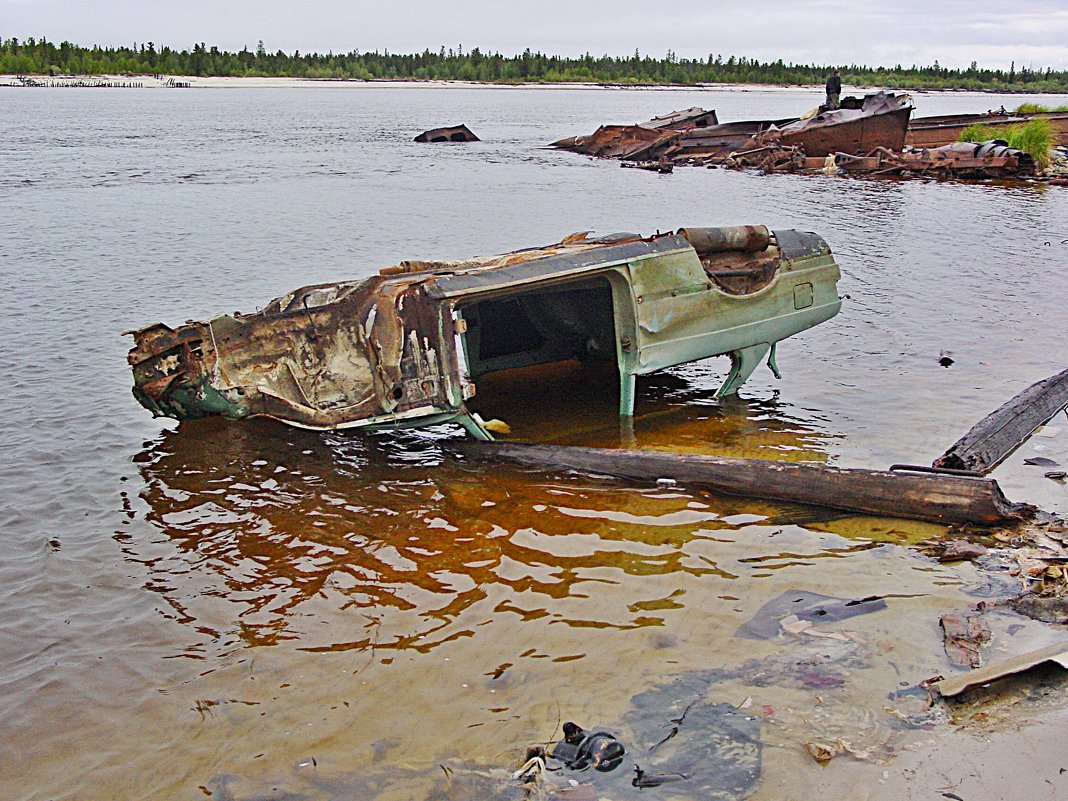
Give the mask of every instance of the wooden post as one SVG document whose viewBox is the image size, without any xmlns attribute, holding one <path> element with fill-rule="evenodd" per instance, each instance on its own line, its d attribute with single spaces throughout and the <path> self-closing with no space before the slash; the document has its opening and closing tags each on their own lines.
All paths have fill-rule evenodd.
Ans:
<svg viewBox="0 0 1068 801">
<path fill-rule="evenodd" d="M 991 470 L 1025 441 L 1038 427 L 1042 426 L 1068 404 L 1068 369 L 1035 383 L 980 421 L 933 463 L 933 467 L 969 470 L 985 474 Z"/>
</svg>

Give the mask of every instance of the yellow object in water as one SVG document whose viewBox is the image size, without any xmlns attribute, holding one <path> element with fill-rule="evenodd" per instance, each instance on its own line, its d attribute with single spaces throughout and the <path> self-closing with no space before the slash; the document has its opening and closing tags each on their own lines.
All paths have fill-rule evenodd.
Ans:
<svg viewBox="0 0 1068 801">
<path fill-rule="evenodd" d="M 495 434 L 504 435 L 510 435 L 512 431 L 511 427 L 504 421 L 497 419 L 491 419 L 483 423 L 484 428 Z"/>
</svg>

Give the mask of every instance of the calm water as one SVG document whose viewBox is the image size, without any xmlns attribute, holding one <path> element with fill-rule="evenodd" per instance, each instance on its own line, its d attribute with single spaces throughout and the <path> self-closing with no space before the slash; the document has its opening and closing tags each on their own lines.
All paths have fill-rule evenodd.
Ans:
<svg viewBox="0 0 1068 801">
<path fill-rule="evenodd" d="M 298 285 L 362 276 L 401 259 L 489 254 L 557 240 L 566 233 L 748 223 L 816 230 L 829 241 L 843 269 L 844 312 L 835 320 L 780 345 L 781 383 L 761 369 L 735 402 L 713 402 L 726 360 L 691 365 L 642 385 L 633 433 L 637 446 L 877 467 L 896 461 L 929 462 L 976 420 L 1026 384 L 1065 368 L 1068 189 L 860 181 L 683 169 L 666 177 L 539 148 L 553 139 L 698 104 L 717 109 L 722 120 L 801 113 L 819 98 L 801 93 L 379 88 L 140 91 L 0 90 L 0 278 L 8 308 L 0 318 L 0 436 L 0 797 L 7 799 L 487 798 L 530 743 L 556 737 L 561 719 L 634 734 L 632 698 L 678 673 L 716 668 L 725 672 L 706 697 L 736 705 L 751 696 L 765 751 L 756 799 L 829 781 L 799 746 L 816 736 L 894 750 L 910 742 L 883 711 L 888 691 L 948 669 L 936 627 L 939 613 L 973 601 L 974 569 L 934 564 L 906 546 L 941 529 L 896 521 L 843 517 L 680 491 L 626 488 L 572 476 L 469 468 L 442 449 L 456 432 L 315 435 L 270 425 L 155 421 L 131 399 L 124 329 L 253 308 Z M 840 596 L 898 594 L 887 610 L 851 620 L 848 656 L 818 642 L 738 640 L 734 631 L 770 599 L 793 588 Z M 598 385 L 569 384 L 511 397 L 502 414 L 526 440 L 613 445 L 622 437 Z M 788 678 L 797 653 L 843 666 L 814 713 L 813 685 Z M 917 96 L 922 115 L 1016 105 L 1015 97 Z M 1064 489 L 1030 484 L 1007 466 L 1010 497 L 1068 512 Z M 462 121 L 487 141 L 430 147 L 410 142 L 419 130 Z M 844 778 L 876 789 L 883 766 L 834 762 Z"/>
</svg>

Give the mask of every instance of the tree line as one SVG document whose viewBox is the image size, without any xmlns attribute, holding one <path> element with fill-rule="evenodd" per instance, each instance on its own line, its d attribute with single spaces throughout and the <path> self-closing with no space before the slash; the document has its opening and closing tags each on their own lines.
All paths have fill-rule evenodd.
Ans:
<svg viewBox="0 0 1068 801">
<path fill-rule="evenodd" d="M 64 41 L 57 45 L 43 38 L 0 39 L 0 74 L 152 74 L 206 76 L 270 76 L 322 79 L 395 80 L 457 80 L 508 83 L 547 82 L 551 83 L 584 82 L 625 85 L 689 85 L 705 83 L 749 83 L 779 85 L 821 85 L 834 67 L 839 67 L 844 84 L 905 89 L 953 89 L 1040 92 L 1068 92 L 1068 70 L 1026 68 L 982 69 L 974 62 L 966 69 L 952 69 L 935 64 L 928 66 L 808 65 L 711 54 L 705 59 L 680 58 L 670 50 L 662 59 L 646 55 L 563 57 L 528 50 L 513 56 L 462 48 L 406 54 L 384 52 L 312 53 L 268 52 L 261 40 L 255 50 L 226 51 L 200 43 L 185 51 L 149 42 L 134 43 L 129 47 L 84 47 Z"/>
</svg>

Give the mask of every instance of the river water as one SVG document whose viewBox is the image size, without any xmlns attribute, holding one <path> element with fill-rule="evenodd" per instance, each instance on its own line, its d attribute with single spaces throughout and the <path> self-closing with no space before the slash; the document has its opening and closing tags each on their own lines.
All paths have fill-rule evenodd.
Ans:
<svg viewBox="0 0 1068 801">
<path fill-rule="evenodd" d="M 751 797 L 769 799 L 838 782 L 876 798 L 890 754 L 916 745 L 886 711 L 887 692 L 947 670 L 937 615 L 977 600 L 974 568 L 933 563 L 908 545 L 943 531 L 937 526 L 837 515 L 676 490 L 628 488 L 584 477 L 465 466 L 442 449 L 455 431 L 313 434 L 271 424 L 155 421 L 132 399 L 123 330 L 253 308 L 298 285 L 364 276 L 402 259 L 465 257 L 542 244 L 579 230 L 650 232 L 688 226 L 757 223 L 819 231 L 842 264 L 843 313 L 779 347 L 780 382 L 761 369 L 732 402 L 713 401 L 726 360 L 689 365 L 640 384 L 632 445 L 869 467 L 932 460 L 976 420 L 1029 383 L 1065 368 L 1068 190 L 1060 187 L 848 180 L 682 168 L 666 177 L 540 147 L 558 138 L 695 105 L 717 109 L 721 120 L 796 115 L 820 100 L 810 92 L 368 87 L 345 89 L 0 90 L 0 276 L 8 307 L 0 319 L 0 436 L 0 797 L 7 799 L 483 798 L 502 791 L 528 744 L 558 738 L 562 719 L 611 729 L 636 741 L 638 720 L 668 715 L 632 701 L 676 676 L 715 672 L 700 697 L 741 707 L 761 727 L 762 767 Z M 512 398 L 503 415 L 523 440 L 615 446 L 622 436 L 601 386 L 564 383 Z M 849 640 L 740 639 L 735 631 L 769 600 L 798 589 L 842 597 L 889 595 L 888 609 L 848 620 Z M 1019 453 L 1003 471 L 1008 496 L 1068 512 L 1063 485 L 1031 480 Z M 918 95 L 919 114 L 982 110 L 1019 99 L 973 95 Z M 841 737 L 870 760 L 835 762 L 825 772 L 800 749 L 807 740 Z M 419 130 L 463 121 L 486 141 L 466 145 L 414 145 Z M 796 674 L 804 659 L 818 675 Z"/>
</svg>

